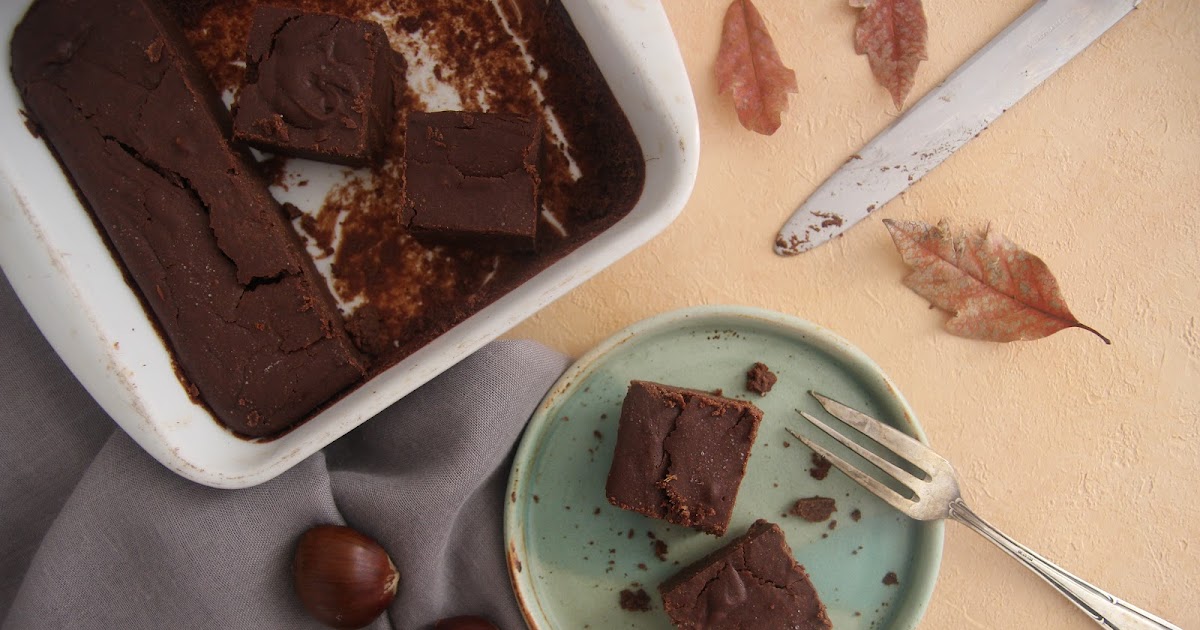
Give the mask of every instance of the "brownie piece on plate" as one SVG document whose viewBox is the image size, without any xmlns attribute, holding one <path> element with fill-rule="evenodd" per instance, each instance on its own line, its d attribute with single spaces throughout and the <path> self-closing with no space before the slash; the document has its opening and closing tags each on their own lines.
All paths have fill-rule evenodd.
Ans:
<svg viewBox="0 0 1200 630">
<path fill-rule="evenodd" d="M 381 26 L 373 22 L 305 12 L 295 9 L 266 6 L 256 9 L 248 43 L 245 82 L 240 91 L 234 114 L 234 139 L 270 152 L 354 166 L 365 165 L 379 158 L 392 133 L 396 117 L 398 91 L 402 89 L 403 58 L 394 53 Z"/>
<path fill-rule="evenodd" d="M 798 630 L 829 630 L 832 625 L 825 608 L 803 567 L 797 564 L 782 532 L 776 525 L 760 519 L 753 524 L 746 533 L 720 549 L 685 568 L 659 586 L 665 610 L 678 629 L 739 630 L 749 628 L 784 628 Z"/>
<path fill-rule="evenodd" d="M 632 381 L 623 404 L 613 462 L 607 480 L 606 498 L 615 506 L 717 535 L 725 534 L 763 412 L 749 402 L 725 398 L 699 391 L 643 381 Z"/>
<path fill-rule="evenodd" d="M 406 200 L 402 218 L 412 234 L 423 241 L 456 244 L 506 251 L 532 251 L 535 246 L 540 205 L 540 158 L 543 131 L 539 119 L 512 114 L 449 112 L 409 113 L 406 132 L 405 173 Z"/>
</svg>

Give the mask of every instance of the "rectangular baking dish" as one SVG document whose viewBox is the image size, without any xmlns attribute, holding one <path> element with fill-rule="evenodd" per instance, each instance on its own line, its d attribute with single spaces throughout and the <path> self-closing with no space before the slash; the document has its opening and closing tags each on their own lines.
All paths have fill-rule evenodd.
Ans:
<svg viewBox="0 0 1200 630">
<path fill-rule="evenodd" d="M 682 211 L 697 178 L 699 135 L 696 107 L 684 65 L 662 5 L 652 0 L 562 0 L 630 121 L 647 159 L 645 186 L 640 200 L 624 219 L 406 359 L 382 373 L 286 435 L 269 442 L 253 442 L 238 438 L 218 424 L 205 409 L 191 402 L 175 374 L 168 351 L 48 148 L 25 127 L 20 100 L 10 75 L 9 37 L 30 3 L 22 0 L 0 5 L 0 24 L 7 35 L 0 56 L 5 75 L 0 85 L 0 266 L 25 306 L 58 355 L 99 404 L 145 450 L 172 471 L 201 484 L 224 488 L 250 487 L 273 478 L 357 426 L 661 232 Z"/>
</svg>

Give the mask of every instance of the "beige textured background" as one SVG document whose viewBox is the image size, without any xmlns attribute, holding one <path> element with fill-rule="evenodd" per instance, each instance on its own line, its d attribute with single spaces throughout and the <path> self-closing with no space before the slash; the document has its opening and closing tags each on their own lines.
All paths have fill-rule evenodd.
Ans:
<svg viewBox="0 0 1200 630">
<path fill-rule="evenodd" d="M 698 186 L 682 216 L 658 238 L 517 328 L 510 336 L 535 338 L 575 356 L 627 324 L 681 306 L 715 303 L 749 304 L 799 315 L 830 328 L 864 349 L 896 380 L 916 410 L 936 447 L 958 465 L 974 508 L 1013 536 L 1102 587 L 1189 628 L 1200 628 L 1200 184 L 1200 4 L 1189 0 L 1145 0 L 1140 8 L 922 181 L 837 241 L 796 258 L 778 259 L 769 249 L 775 232 L 794 207 L 897 114 L 850 42 L 856 13 L 842 0 L 757 0 L 787 64 L 795 68 L 801 88 L 777 135 L 762 138 L 739 127 L 729 99 L 717 96 L 713 67 L 726 0 L 664 0 L 694 87 L 701 122 L 702 156 Z M 1002 345 L 958 339 L 940 329 L 945 317 L 899 283 L 906 271 L 880 221 L 883 217 L 951 220 L 967 228 L 991 224 L 1045 260 L 1054 271 L 1076 316 L 1113 339 L 1111 348 L 1081 330 L 1068 330 L 1041 341 Z M 966 528 L 950 524 L 942 570 L 923 628 L 1096 628 L 1049 587 Z M 921 66 L 911 104 L 1032 4 L 1030 0 L 929 0 L 930 60 Z"/>
</svg>

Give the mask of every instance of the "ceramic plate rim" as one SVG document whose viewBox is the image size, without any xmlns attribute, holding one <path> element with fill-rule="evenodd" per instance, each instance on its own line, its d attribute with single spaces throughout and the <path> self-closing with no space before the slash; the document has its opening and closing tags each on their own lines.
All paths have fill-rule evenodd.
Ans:
<svg viewBox="0 0 1200 630">
<path fill-rule="evenodd" d="M 538 446 L 552 425 L 552 411 L 577 391 L 579 386 L 601 362 L 636 337 L 650 336 L 681 326 L 713 318 L 751 320 L 798 333 L 841 363 L 860 369 L 881 382 L 892 400 L 903 411 L 916 438 L 928 446 L 928 439 L 915 413 L 890 377 L 864 352 L 833 331 L 797 316 L 755 307 L 731 305 L 707 305 L 682 308 L 641 320 L 617 332 L 586 353 L 565 371 L 535 410 L 522 436 L 510 469 L 506 494 L 518 497 L 523 494 L 522 468 L 532 462 Z M 536 589 L 530 573 L 523 571 L 522 559 L 528 555 L 524 542 L 524 525 L 520 521 L 520 502 L 505 499 L 503 528 L 506 562 L 513 592 L 526 623 L 533 630 L 549 630 L 550 624 L 540 625 L 543 616 L 534 616 L 537 611 L 529 605 Z M 927 521 L 921 537 L 924 565 L 920 571 L 912 575 L 909 599 L 913 604 L 891 623 L 891 628 L 915 628 L 926 612 L 937 582 L 944 546 L 944 521 Z"/>
</svg>

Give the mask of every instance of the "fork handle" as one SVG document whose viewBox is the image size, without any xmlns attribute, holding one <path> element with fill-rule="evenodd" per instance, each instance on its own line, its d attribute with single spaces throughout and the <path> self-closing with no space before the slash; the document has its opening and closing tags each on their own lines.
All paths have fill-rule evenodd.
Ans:
<svg viewBox="0 0 1200 630">
<path fill-rule="evenodd" d="M 1103 627 L 1113 630 L 1181 630 L 1180 628 L 1152 614 L 1138 608 L 1086 582 L 1009 537 L 988 523 L 970 510 L 960 497 L 950 502 L 950 517 L 966 525 L 1002 549 L 1051 585 Z"/>
</svg>

